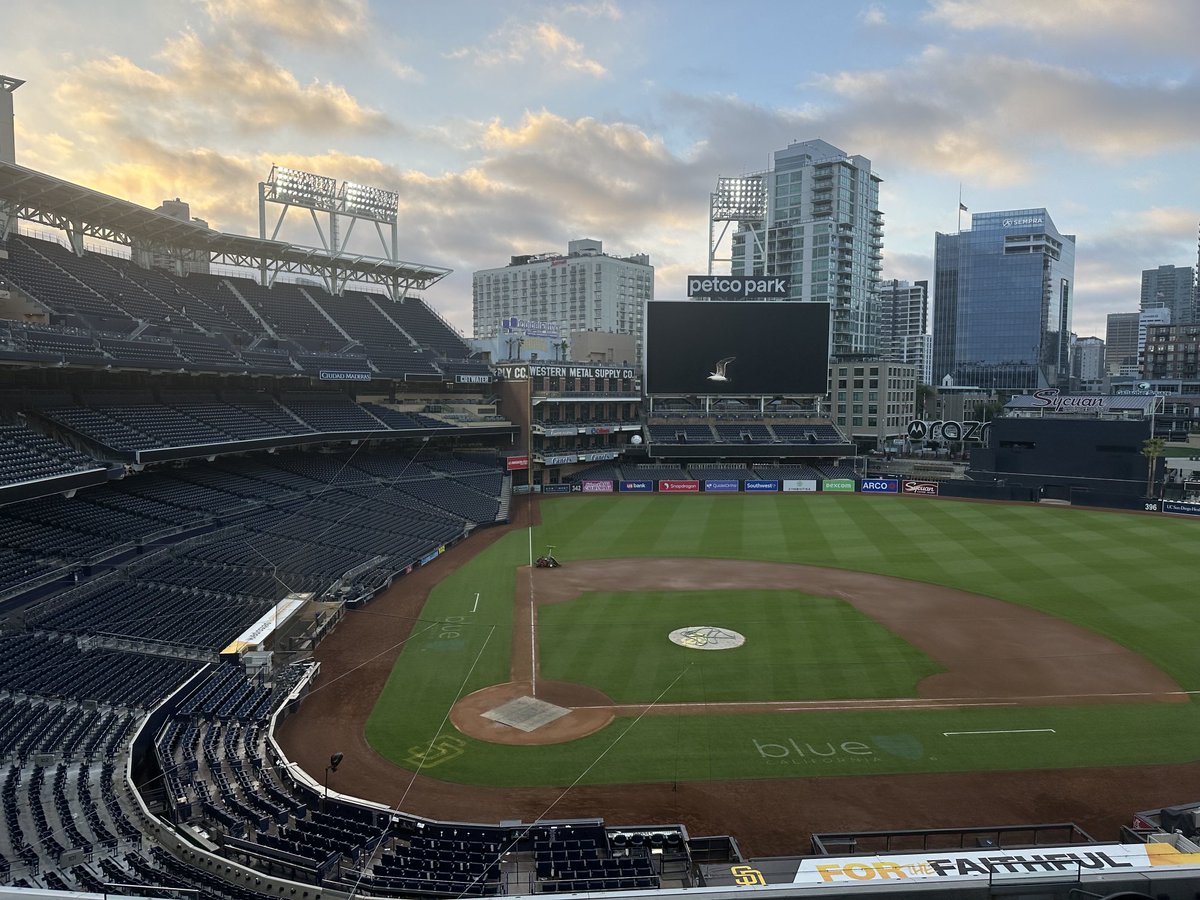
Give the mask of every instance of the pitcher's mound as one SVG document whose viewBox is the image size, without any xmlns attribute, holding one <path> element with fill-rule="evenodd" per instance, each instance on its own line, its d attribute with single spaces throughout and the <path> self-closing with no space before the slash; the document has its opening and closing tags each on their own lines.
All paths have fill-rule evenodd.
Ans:
<svg viewBox="0 0 1200 900">
<path fill-rule="evenodd" d="M 567 742 L 594 733 L 609 724 L 614 717 L 612 700 L 600 691 L 583 685 L 539 680 L 535 690 L 531 682 L 513 682 L 489 686 L 460 699 L 452 709 L 450 718 L 453 725 L 466 736 L 495 743 L 514 745 L 543 745 Z"/>
</svg>

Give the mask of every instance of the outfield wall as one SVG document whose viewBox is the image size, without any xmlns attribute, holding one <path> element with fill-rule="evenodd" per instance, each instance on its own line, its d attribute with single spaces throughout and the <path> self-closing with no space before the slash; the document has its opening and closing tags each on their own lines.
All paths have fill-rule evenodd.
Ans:
<svg viewBox="0 0 1200 900">
<path fill-rule="evenodd" d="M 997 482 L 869 476 L 861 478 L 817 479 L 759 479 L 711 478 L 656 480 L 651 479 L 633 480 L 586 479 L 578 482 L 543 485 L 541 493 L 548 495 L 600 494 L 732 494 L 739 493 L 772 494 L 855 493 L 875 495 L 899 495 L 1026 503 L 1037 503 L 1044 500 L 1065 501 L 1071 505 L 1094 508 L 1151 512 L 1188 516 L 1200 516 L 1200 504 L 1134 496 L 1130 494 L 1073 487 L 1063 491 Z"/>
</svg>

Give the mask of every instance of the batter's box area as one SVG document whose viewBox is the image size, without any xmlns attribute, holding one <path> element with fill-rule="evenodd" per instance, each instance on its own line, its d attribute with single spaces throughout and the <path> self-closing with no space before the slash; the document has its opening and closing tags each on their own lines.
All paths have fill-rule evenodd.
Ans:
<svg viewBox="0 0 1200 900">
<path fill-rule="evenodd" d="M 529 696 L 522 696 L 511 700 L 496 708 L 482 713 L 483 717 L 501 724 L 515 728 L 526 733 L 530 733 L 569 714 L 572 710 Z"/>
</svg>

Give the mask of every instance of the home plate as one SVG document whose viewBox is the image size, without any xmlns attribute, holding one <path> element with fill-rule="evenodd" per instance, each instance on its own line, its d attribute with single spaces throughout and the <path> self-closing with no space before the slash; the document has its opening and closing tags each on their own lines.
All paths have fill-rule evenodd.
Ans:
<svg viewBox="0 0 1200 900">
<path fill-rule="evenodd" d="M 521 696 L 481 715 L 485 718 L 527 732 L 532 732 L 570 713 L 572 710 L 529 696 Z"/>
</svg>

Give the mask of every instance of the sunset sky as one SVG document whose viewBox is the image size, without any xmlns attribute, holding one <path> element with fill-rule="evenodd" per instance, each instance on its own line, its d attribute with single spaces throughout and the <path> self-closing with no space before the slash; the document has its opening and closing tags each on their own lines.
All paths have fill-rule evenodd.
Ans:
<svg viewBox="0 0 1200 900">
<path fill-rule="evenodd" d="M 686 274 L 706 270 L 708 196 L 718 176 L 760 171 L 787 142 L 818 137 L 871 160 L 882 181 L 886 278 L 931 279 L 934 232 L 955 229 L 959 192 L 971 211 L 1046 206 L 1061 231 L 1078 235 L 1074 331 L 1103 336 L 1106 313 L 1137 309 L 1140 270 L 1162 264 L 1195 265 L 1200 214 L 1200 51 L 1200 4 L 1191 0 L 1056 0 L 882 2 L 504 2 L 368 3 L 364 0 L 115 0 L 111 2 L 7 0 L 0 11 L 0 73 L 28 81 L 15 95 L 18 163 L 150 206 L 179 195 L 216 229 L 257 234 L 257 186 L 275 163 L 400 191 L 401 256 L 456 271 L 425 298 L 454 324 L 469 332 L 471 271 L 505 264 L 511 254 L 564 250 L 571 238 L 598 238 L 610 253 L 648 252 L 657 271 L 656 297 L 680 298 Z M 288 236 L 312 244 L 316 234 L 297 227 Z"/>
</svg>

